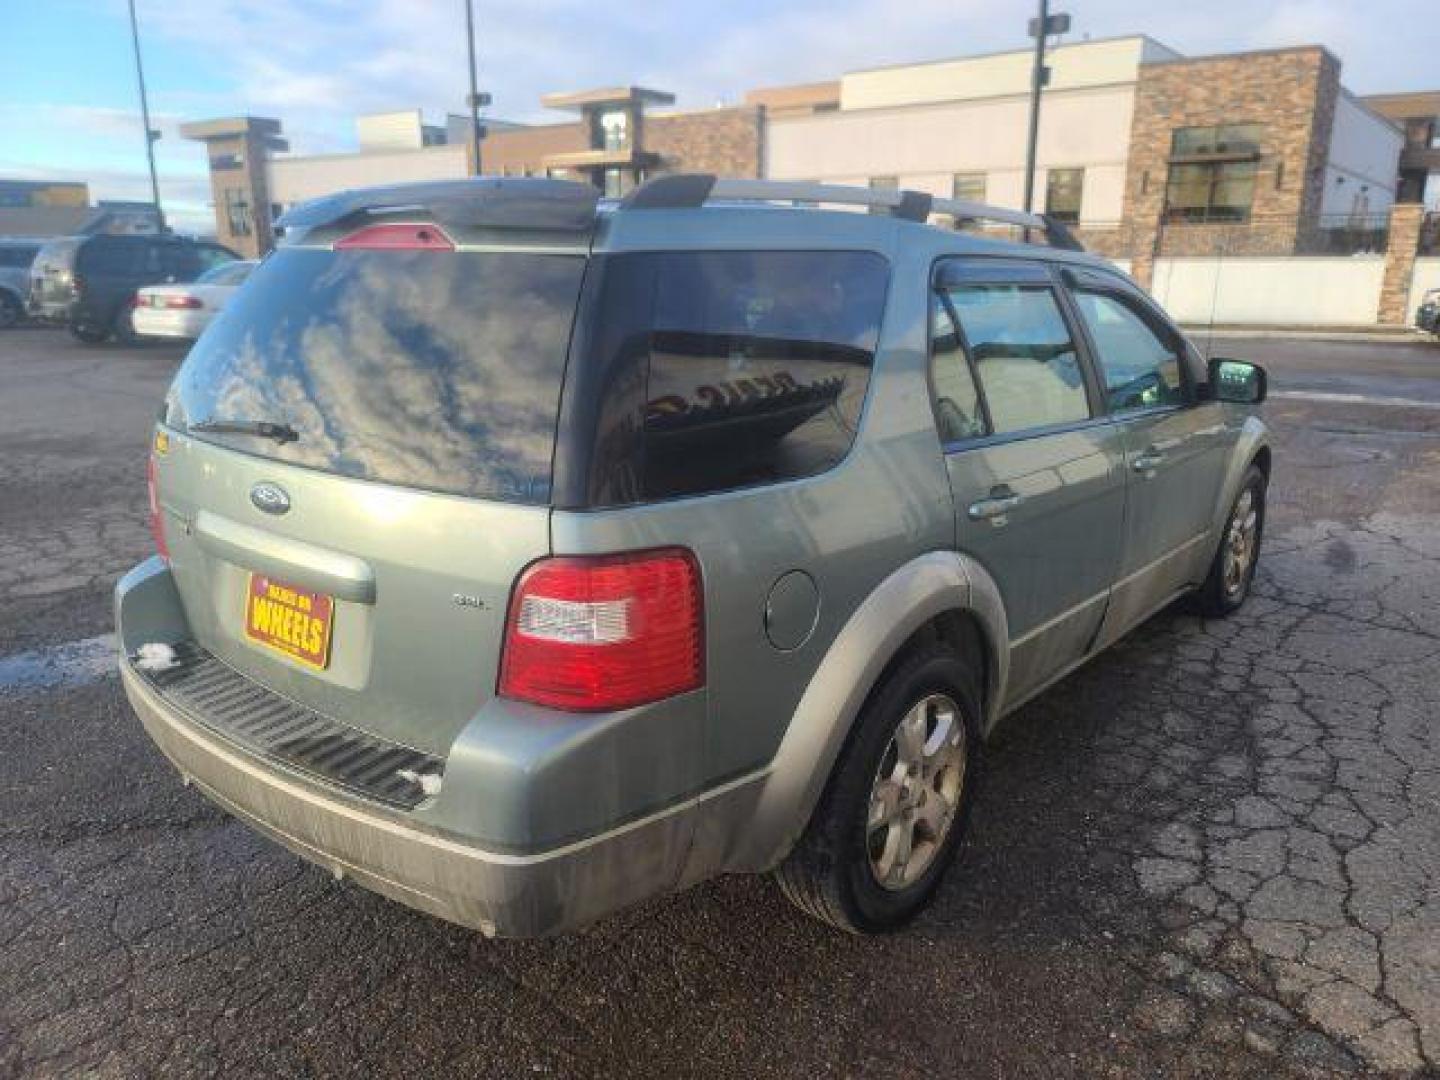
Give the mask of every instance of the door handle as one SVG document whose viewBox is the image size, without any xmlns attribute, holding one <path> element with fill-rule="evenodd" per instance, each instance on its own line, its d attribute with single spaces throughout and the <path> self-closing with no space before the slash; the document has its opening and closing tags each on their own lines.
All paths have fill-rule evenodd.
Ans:
<svg viewBox="0 0 1440 1080">
<path fill-rule="evenodd" d="M 1165 454 L 1152 447 L 1133 459 L 1132 467 L 1136 472 L 1147 473 L 1152 472 L 1165 461 Z"/>
<path fill-rule="evenodd" d="M 973 520 L 979 521 L 988 520 L 998 526 L 1004 524 L 1005 515 L 1023 502 L 1023 497 L 1004 488 L 1004 491 L 972 503 L 968 508 L 968 516 Z"/>
</svg>

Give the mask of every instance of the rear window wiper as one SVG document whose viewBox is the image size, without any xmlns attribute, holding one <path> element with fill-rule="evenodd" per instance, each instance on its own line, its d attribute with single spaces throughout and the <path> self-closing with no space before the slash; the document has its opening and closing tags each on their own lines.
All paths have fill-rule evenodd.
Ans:
<svg viewBox="0 0 1440 1080">
<path fill-rule="evenodd" d="M 193 423 L 188 426 L 189 431 L 207 433 L 248 435 L 272 439 L 282 444 L 297 441 L 300 434 L 291 426 L 284 423 L 262 420 L 235 420 L 231 421 L 210 419 Z"/>
</svg>

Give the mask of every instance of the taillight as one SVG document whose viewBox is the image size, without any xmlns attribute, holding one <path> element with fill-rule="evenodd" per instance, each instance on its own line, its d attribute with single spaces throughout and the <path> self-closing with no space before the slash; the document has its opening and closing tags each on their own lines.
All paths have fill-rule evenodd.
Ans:
<svg viewBox="0 0 1440 1080">
<path fill-rule="evenodd" d="M 147 302 L 145 300 L 138 292 L 131 297 L 128 305 L 132 308 L 138 308 L 142 306 Z"/>
<path fill-rule="evenodd" d="M 633 707 L 698 688 L 704 685 L 703 594 L 699 567 L 692 553 L 677 547 L 623 555 L 547 558 L 531 566 L 519 577 L 509 607 L 498 691 L 502 696 L 568 711 L 602 711 Z"/>
<path fill-rule="evenodd" d="M 166 296 L 164 304 L 165 308 L 178 309 L 201 309 L 204 305 L 200 299 L 190 296 Z"/>
<path fill-rule="evenodd" d="M 349 234 L 334 243 L 334 250 L 366 249 L 371 250 L 420 250 L 453 251 L 455 246 L 446 233 L 435 225 L 423 223 L 390 223 L 367 226 Z"/>
<path fill-rule="evenodd" d="M 158 494 L 157 481 L 157 466 L 155 457 L 152 453 L 147 459 L 147 479 L 149 510 L 149 525 L 158 554 L 168 563 L 171 558 L 166 539 L 164 522 Z"/>
</svg>

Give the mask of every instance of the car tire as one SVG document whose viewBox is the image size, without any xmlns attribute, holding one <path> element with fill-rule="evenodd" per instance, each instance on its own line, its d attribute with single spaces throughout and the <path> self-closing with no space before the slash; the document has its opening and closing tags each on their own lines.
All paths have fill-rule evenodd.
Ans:
<svg viewBox="0 0 1440 1080">
<path fill-rule="evenodd" d="M 68 327 L 71 334 L 76 340 L 88 345 L 98 345 L 104 343 L 110 336 L 110 328 L 98 326 L 92 323 L 82 322 L 71 322 Z"/>
<path fill-rule="evenodd" d="M 1228 616 L 1242 607 L 1250 592 L 1257 566 L 1264 528 L 1267 481 L 1265 475 L 1257 466 L 1251 465 L 1247 471 L 1228 515 L 1207 577 L 1196 596 L 1196 605 L 1203 616 L 1215 618 Z"/>
<path fill-rule="evenodd" d="M 887 932 L 902 928 L 930 904 L 962 841 L 981 767 L 980 714 L 974 678 L 951 649 L 939 642 L 916 647 L 901 658 L 875 688 L 856 721 L 856 727 L 798 844 L 774 874 L 785 896 L 805 913 L 844 931 L 859 934 Z"/>
<path fill-rule="evenodd" d="M 24 309 L 18 297 L 7 291 L 0 291 L 0 329 L 7 329 L 18 325 L 24 315 Z"/>
<path fill-rule="evenodd" d="M 139 337 L 134 327 L 133 316 L 133 309 L 129 304 L 125 304 L 117 311 L 112 323 L 112 330 L 115 340 L 123 346 L 132 346 L 138 343 Z"/>
</svg>

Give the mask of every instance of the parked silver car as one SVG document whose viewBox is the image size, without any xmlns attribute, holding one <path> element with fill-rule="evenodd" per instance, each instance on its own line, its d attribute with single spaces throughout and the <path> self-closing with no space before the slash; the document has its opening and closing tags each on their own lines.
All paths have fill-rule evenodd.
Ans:
<svg viewBox="0 0 1440 1080">
<path fill-rule="evenodd" d="M 11 328 L 24 318 L 30 283 L 30 268 L 42 244 L 39 240 L 0 238 L 0 329 Z"/>
<path fill-rule="evenodd" d="M 352 192 L 300 206 L 285 218 L 289 243 L 261 265 L 188 356 L 169 392 L 153 439 L 151 505 L 158 554 L 124 577 L 116 593 L 123 685 L 152 738 L 187 779 L 236 816 L 328 870 L 415 907 L 496 935 L 553 933 L 723 872 L 775 872 L 786 894 L 810 914 L 853 932 L 894 929 L 926 906 L 960 845 L 987 738 L 1000 719 L 1181 595 L 1218 617 L 1245 602 L 1261 539 L 1272 452 L 1254 406 L 1265 397 L 1264 372 L 1242 361 L 1202 361 L 1157 306 L 1121 274 L 1044 219 L 916 194 L 682 176 L 654 180 L 611 207 L 589 187 L 547 180 L 473 180 Z M 1008 243 L 926 224 L 932 213 L 1024 224 L 1054 246 Z M 864 204 L 873 214 L 775 205 L 780 201 Z"/>
</svg>

